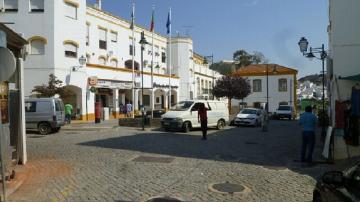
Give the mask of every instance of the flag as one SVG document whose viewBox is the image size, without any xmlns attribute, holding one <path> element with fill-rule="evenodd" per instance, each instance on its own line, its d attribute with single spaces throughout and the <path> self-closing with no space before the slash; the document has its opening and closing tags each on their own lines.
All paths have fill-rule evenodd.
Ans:
<svg viewBox="0 0 360 202">
<path fill-rule="evenodd" d="M 130 29 L 132 29 L 133 31 L 134 27 L 134 11 L 135 9 L 133 4 L 133 7 L 131 15 L 131 20 Z"/>
<path fill-rule="evenodd" d="M 150 28 L 150 32 L 153 32 L 154 30 L 154 11 L 153 9 L 152 14 Z"/>
<path fill-rule="evenodd" d="M 171 22 L 171 21 L 170 17 L 171 19 L 170 14 L 171 11 L 169 11 L 168 16 L 166 27 L 167 27 L 167 34 L 170 34 Z"/>
</svg>

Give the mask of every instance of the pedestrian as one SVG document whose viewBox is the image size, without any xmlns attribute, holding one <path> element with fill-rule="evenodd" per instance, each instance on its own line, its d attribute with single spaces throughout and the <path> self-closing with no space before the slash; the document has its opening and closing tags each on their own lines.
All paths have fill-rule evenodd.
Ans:
<svg viewBox="0 0 360 202">
<path fill-rule="evenodd" d="M 201 123 L 201 127 L 203 136 L 202 135 L 202 140 L 206 140 L 207 138 L 207 111 L 208 109 L 206 108 L 204 103 L 201 103 L 198 110 L 198 122 Z"/>
<path fill-rule="evenodd" d="M 305 113 L 301 113 L 299 123 L 302 127 L 302 139 L 301 158 L 301 162 L 305 162 L 311 165 L 312 163 L 312 158 L 315 145 L 315 132 L 317 119 L 315 115 L 312 112 L 312 107 L 308 105 L 305 109 Z"/>
<path fill-rule="evenodd" d="M 131 115 L 132 111 L 132 105 L 130 101 L 126 106 L 127 117 L 131 117 L 132 113 Z"/>
<path fill-rule="evenodd" d="M 69 103 L 68 102 L 65 106 L 65 119 L 66 123 L 70 124 L 71 122 L 71 118 L 73 110 L 73 106 Z"/>
</svg>

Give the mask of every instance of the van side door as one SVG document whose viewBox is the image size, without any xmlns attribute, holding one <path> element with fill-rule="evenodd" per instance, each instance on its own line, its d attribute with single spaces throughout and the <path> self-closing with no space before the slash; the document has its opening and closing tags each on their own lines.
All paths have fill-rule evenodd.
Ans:
<svg viewBox="0 0 360 202">
<path fill-rule="evenodd" d="M 198 113 L 199 107 L 200 107 L 202 103 L 200 102 L 196 102 L 193 106 L 190 111 L 190 118 L 189 118 L 191 122 L 193 128 L 194 127 L 200 127 L 201 124 L 198 121 Z"/>
<path fill-rule="evenodd" d="M 25 112 L 26 128 L 31 129 L 36 129 L 37 127 L 36 113 L 37 103 L 36 101 L 25 101 Z"/>
</svg>

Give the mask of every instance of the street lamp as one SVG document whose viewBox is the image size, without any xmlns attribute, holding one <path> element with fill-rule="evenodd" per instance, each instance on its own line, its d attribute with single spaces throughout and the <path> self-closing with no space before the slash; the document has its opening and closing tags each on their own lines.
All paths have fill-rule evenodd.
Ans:
<svg viewBox="0 0 360 202">
<path fill-rule="evenodd" d="M 322 110 L 323 110 L 321 114 L 322 116 L 321 120 L 323 121 L 321 122 L 322 128 L 321 133 L 322 137 L 325 137 L 326 135 L 325 124 L 325 99 L 325 75 L 324 66 L 325 60 L 327 57 L 327 52 L 325 51 L 324 44 L 322 44 L 322 46 L 318 48 L 314 48 L 310 47 L 310 51 L 308 53 L 307 51 L 309 43 L 305 37 L 302 37 L 298 43 L 298 44 L 303 55 L 311 60 L 314 58 L 318 59 L 322 61 Z M 319 56 L 321 57 L 316 57 L 314 53 L 318 53 L 320 54 Z"/>
<path fill-rule="evenodd" d="M 145 45 L 149 43 L 147 42 L 143 31 L 142 33 L 141 31 L 141 38 L 139 42 L 141 46 L 141 78 L 142 76 L 141 81 L 142 79 L 141 84 L 142 99 L 141 105 L 142 121 L 142 130 L 146 130 L 144 129 L 145 125 L 145 115 L 144 101 L 144 78 L 143 69 L 144 65 L 143 52 L 145 49 Z"/>
<path fill-rule="evenodd" d="M 266 83 L 267 89 L 266 104 L 265 108 L 266 112 L 265 123 L 263 125 L 263 131 L 267 131 L 268 130 L 268 126 L 269 118 L 268 120 L 269 112 L 269 64 L 266 64 Z M 274 65 L 272 70 L 272 74 L 276 74 L 277 72 L 276 65 Z"/>
<path fill-rule="evenodd" d="M 84 58 L 83 54 L 78 60 L 78 61 L 80 65 L 81 66 L 73 66 L 72 70 L 75 71 L 76 71 L 80 68 L 81 68 L 85 65 L 87 60 L 85 56 Z"/>
</svg>

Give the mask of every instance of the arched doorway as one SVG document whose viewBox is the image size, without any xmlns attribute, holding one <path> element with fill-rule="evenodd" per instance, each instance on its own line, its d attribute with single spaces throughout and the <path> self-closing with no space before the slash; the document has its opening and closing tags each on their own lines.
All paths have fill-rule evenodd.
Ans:
<svg viewBox="0 0 360 202">
<path fill-rule="evenodd" d="M 82 89 L 79 87 L 71 85 L 66 85 L 68 86 L 64 86 L 65 92 L 63 96 L 60 98 L 63 100 L 64 104 L 70 104 L 73 106 L 73 110 L 72 119 L 79 119 L 81 115 L 82 107 L 81 105 L 82 101 Z"/>
</svg>

